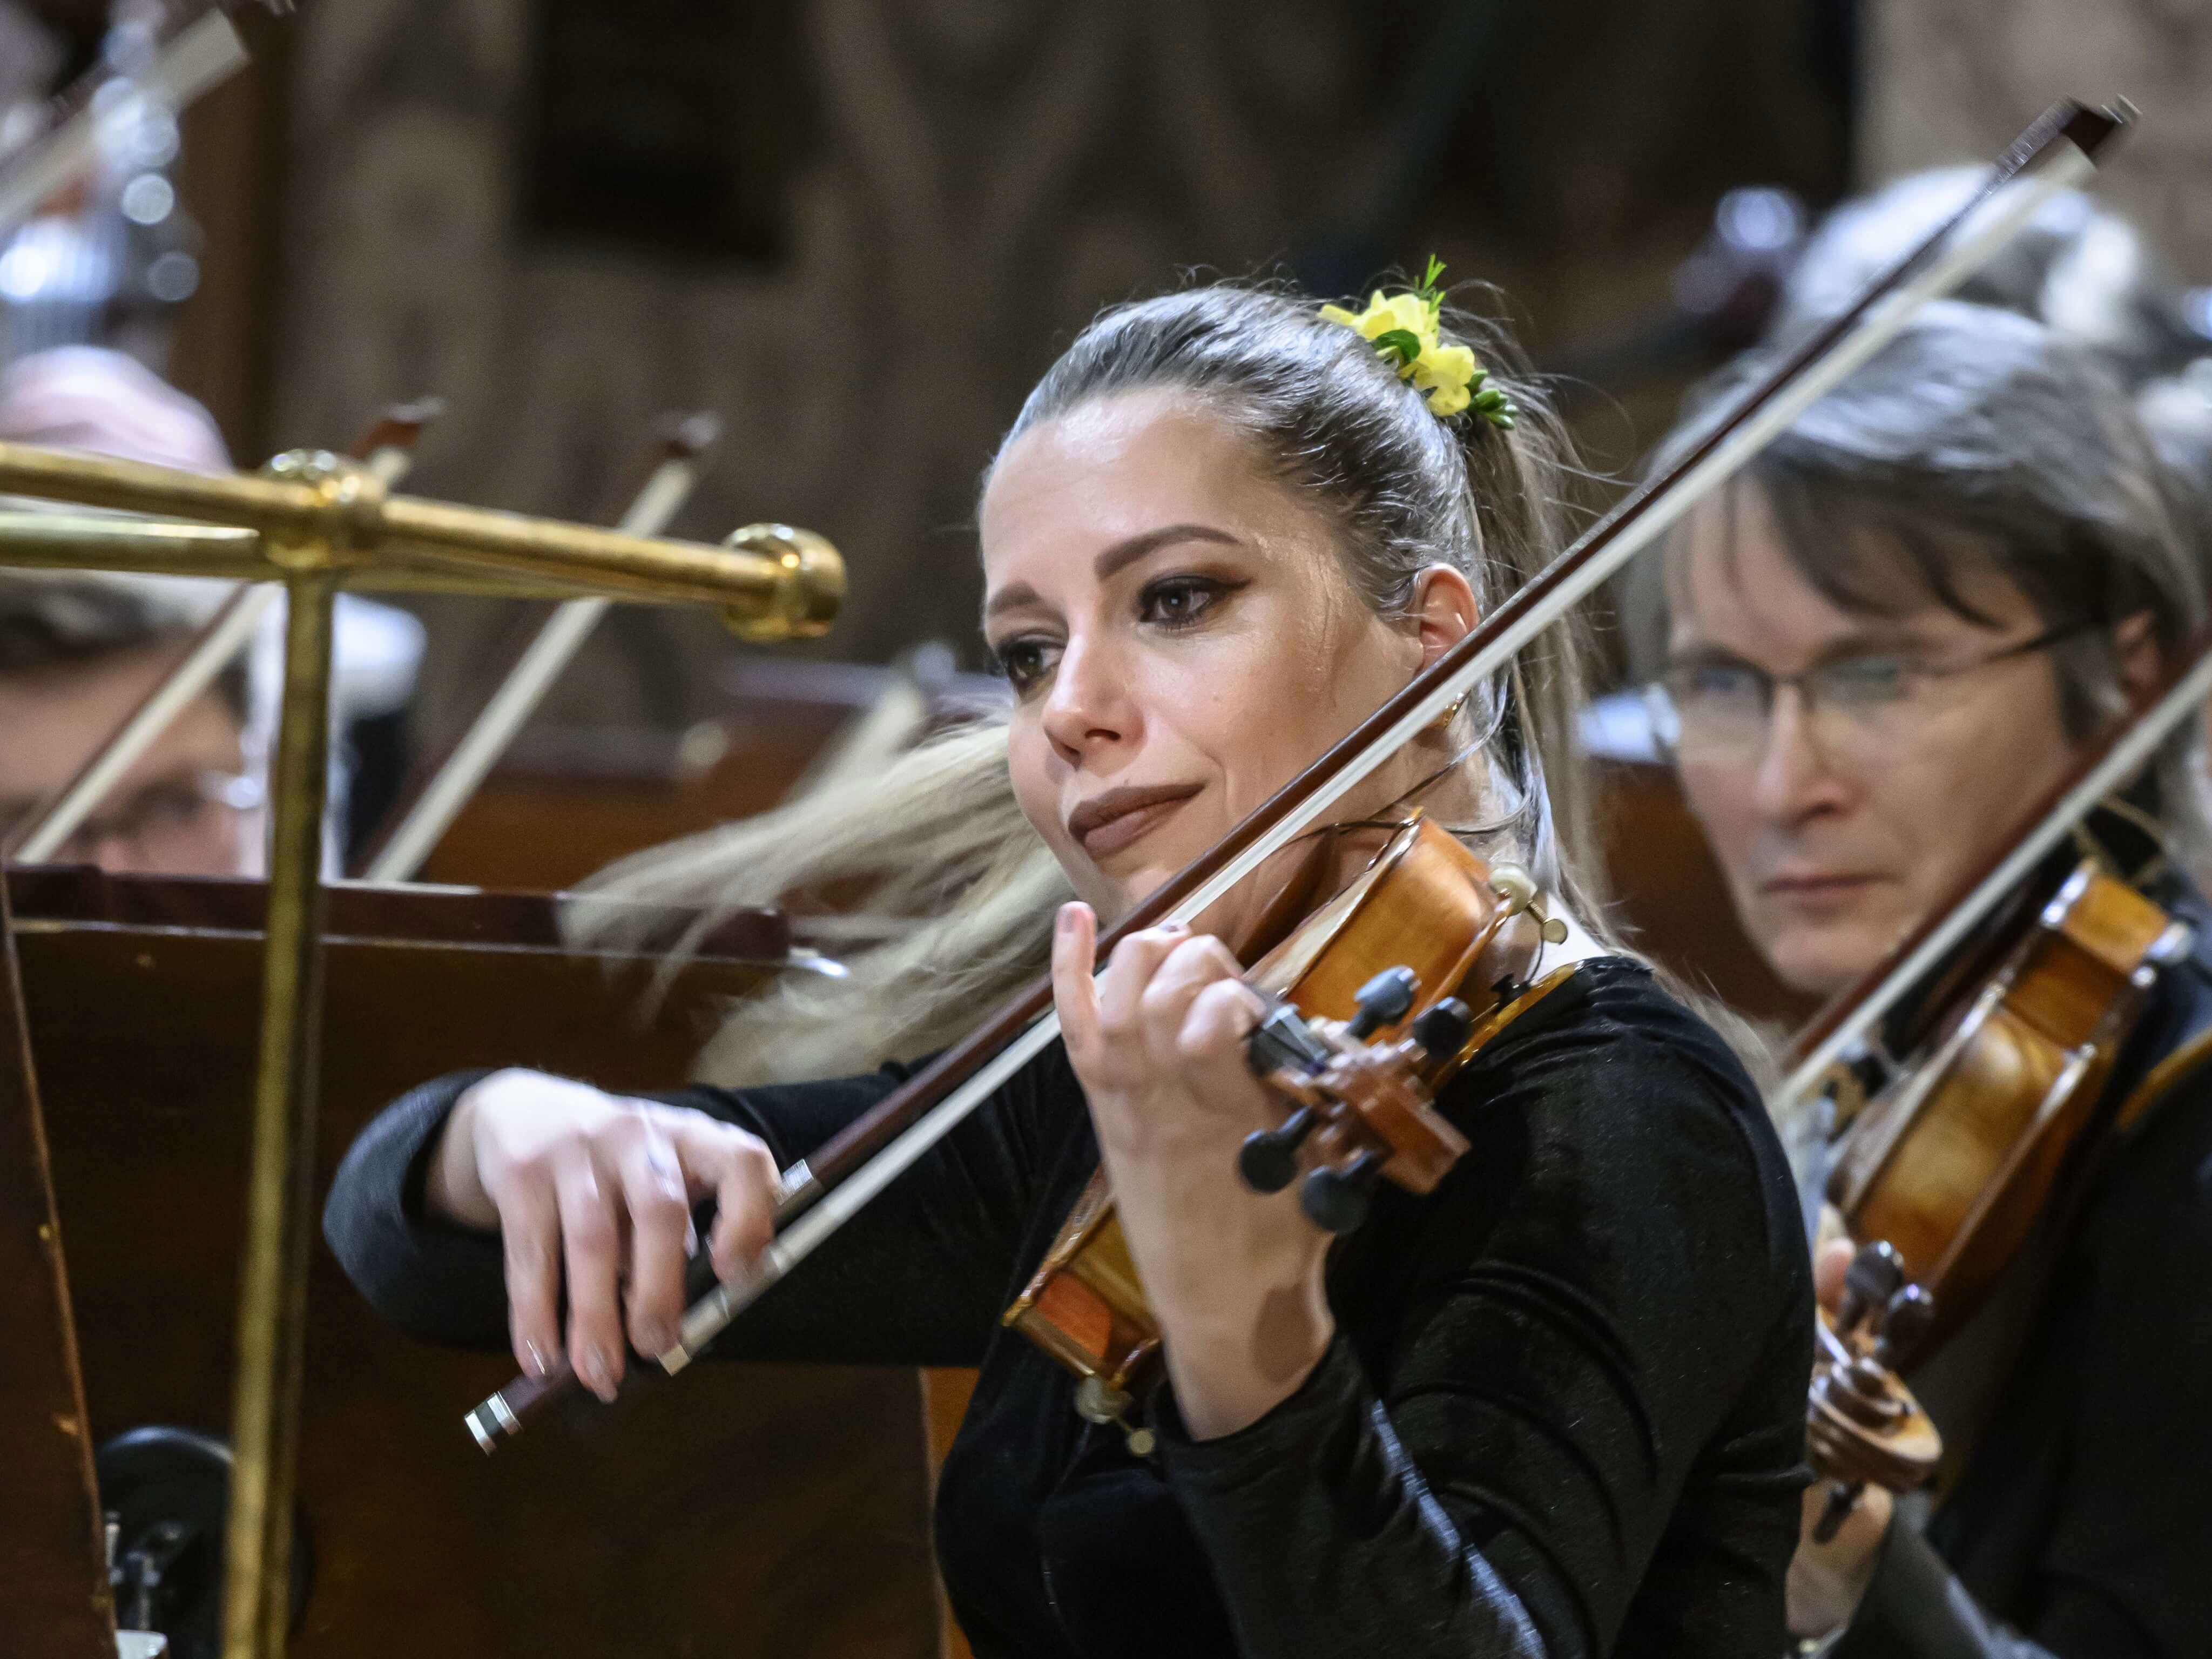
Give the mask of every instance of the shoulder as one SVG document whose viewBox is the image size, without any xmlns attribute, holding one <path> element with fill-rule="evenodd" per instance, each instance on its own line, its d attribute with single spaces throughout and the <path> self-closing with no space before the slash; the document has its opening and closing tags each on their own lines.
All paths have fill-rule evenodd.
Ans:
<svg viewBox="0 0 2212 1659">
<path fill-rule="evenodd" d="M 1596 957 L 1487 1045 L 1439 1102 L 1482 1154 L 1521 1159 L 1529 1177 L 1571 1183 L 1590 1212 L 1705 1235 L 1716 1245 L 1758 1255 L 1794 1285 L 1806 1252 L 1798 1200 L 1780 1139 L 1745 1065 L 1710 1024 L 1662 988 L 1649 968 L 1624 957 Z"/>
<path fill-rule="evenodd" d="M 1626 957 L 1593 957 L 1486 1045 L 1466 1070 L 1468 1105 L 1515 1091 L 1575 1106 L 1577 1116 L 1607 1125 L 1613 1133 L 1648 1133 L 1663 1129 L 1671 1116 L 1708 1117 L 1735 1125 L 1747 1152 L 1778 1146 L 1756 1088 L 1742 1062 L 1711 1024 L 1661 988 L 1650 969 Z"/>
</svg>

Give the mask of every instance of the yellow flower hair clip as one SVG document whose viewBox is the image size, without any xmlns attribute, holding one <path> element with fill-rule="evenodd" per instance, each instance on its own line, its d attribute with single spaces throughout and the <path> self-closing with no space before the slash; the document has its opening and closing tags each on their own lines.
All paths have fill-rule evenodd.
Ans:
<svg viewBox="0 0 2212 1659">
<path fill-rule="evenodd" d="M 1374 343 L 1382 356 L 1397 359 L 1397 374 L 1425 394 L 1429 407 L 1439 418 L 1451 418 L 1470 409 L 1498 429 L 1512 429 L 1518 410 L 1501 388 L 1485 386 L 1488 374 L 1466 345 L 1445 345 L 1439 341 L 1442 294 L 1437 284 L 1445 267 L 1432 253 L 1421 284 L 1415 289 L 1387 297 L 1377 289 L 1364 310 L 1357 313 L 1331 303 L 1319 307 L 1323 319 L 1346 326 Z"/>
</svg>

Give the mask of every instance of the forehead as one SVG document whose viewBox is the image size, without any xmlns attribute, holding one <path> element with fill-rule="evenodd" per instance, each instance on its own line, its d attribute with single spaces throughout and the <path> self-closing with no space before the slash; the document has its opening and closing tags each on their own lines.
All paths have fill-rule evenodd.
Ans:
<svg viewBox="0 0 2212 1659">
<path fill-rule="evenodd" d="M 1027 429 L 1007 446 L 992 471 L 981 505 L 981 553 L 988 583 L 1037 580 L 1036 562 L 1087 559 L 1099 549 L 1174 523 L 1206 524 L 1260 545 L 1326 529 L 1322 515 L 1293 489 L 1266 474 L 1245 435 L 1188 394 L 1150 389 L 1091 401 Z"/>
<path fill-rule="evenodd" d="M 1945 573 L 1957 599 L 1986 621 L 1963 615 L 1933 591 L 1909 552 L 1893 538 L 1870 526 L 1838 524 L 1832 544 L 1812 550 L 1851 563 L 1851 587 L 1876 602 L 1864 606 L 1838 601 L 1816 586 L 1792 556 L 1762 490 L 1741 482 L 1699 502 L 1663 552 L 1669 651 L 1719 647 L 1753 661 L 1777 663 L 1810 659 L 1843 642 L 1882 640 L 1934 644 L 2035 623 L 2038 614 L 2027 595 L 1991 562 L 1960 547 Z"/>
</svg>

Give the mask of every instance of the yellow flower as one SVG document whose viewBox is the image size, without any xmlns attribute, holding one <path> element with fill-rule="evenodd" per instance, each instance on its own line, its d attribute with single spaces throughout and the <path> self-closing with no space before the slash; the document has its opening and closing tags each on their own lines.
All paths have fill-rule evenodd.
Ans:
<svg viewBox="0 0 2212 1659">
<path fill-rule="evenodd" d="M 1339 306 L 1324 305 L 1320 313 L 1323 319 L 1350 327 L 1369 341 L 1395 334 L 1410 337 L 1418 345 L 1418 354 L 1408 362 L 1395 340 L 1381 348 L 1394 362 L 1400 378 L 1408 379 L 1424 393 L 1433 413 L 1444 419 L 1464 411 L 1472 401 L 1472 388 L 1480 373 L 1471 349 L 1439 343 L 1438 305 L 1411 292 L 1387 297 L 1378 289 L 1361 313 L 1356 314 Z"/>
<path fill-rule="evenodd" d="M 1461 345 L 1443 346 L 1430 344 L 1410 368 L 1414 386 L 1426 393 L 1429 408 L 1439 417 L 1448 418 L 1466 410 L 1472 400 L 1472 386 L 1480 373 L 1471 349 Z"/>
<path fill-rule="evenodd" d="M 1414 337 L 1423 353 L 1435 347 L 1437 340 L 1437 309 L 1414 294 L 1404 293 L 1387 297 L 1378 289 L 1371 296 L 1368 306 L 1357 314 L 1336 305 L 1323 305 L 1320 313 L 1324 319 L 1350 327 L 1370 342 L 1388 333 L 1401 331 Z M 1398 371 L 1403 379 L 1413 372 L 1413 365 L 1401 360 Z M 1395 356 L 1395 347 L 1385 347 Z"/>
</svg>

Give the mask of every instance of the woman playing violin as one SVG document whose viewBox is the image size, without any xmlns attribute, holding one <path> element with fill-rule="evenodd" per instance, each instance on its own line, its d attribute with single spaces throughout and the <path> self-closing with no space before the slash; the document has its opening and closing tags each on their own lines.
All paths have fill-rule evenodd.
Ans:
<svg viewBox="0 0 2212 1659">
<path fill-rule="evenodd" d="M 1699 505 L 1644 589 L 1643 620 L 1660 653 L 1681 783 L 1718 856 L 1744 927 L 1781 978 L 1814 994 L 1845 989 L 2014 829 L 2021 816 L 2204 620 L 2203 580 L 2186 510 L 2114 381 L 2038 322 L 1996 309 L 1943 302 L 1798 422 L 1725 491 Z M 2191 734 L 2185 731 L 2124 797 L 2096 813 L 2051 871 L 2045 891 L 2086 854 L 2196 931 L 2191 954 L 2166 968 L 2106 1084 L 2106 1106 L 2132 1121 L 2087 1147 L 1985 1306 L 1911 1376 L 1950 1447 L 1935 1514 L 1871 1488 L 1830 1542 L 1812 1536 L 1817 1490 L 1790 1583 L 1791 1624 L 1805 1638 L 1841 1632 L 1838 1656 L 2116 1658 L 2201 1655 L 2212 1626 L 2212 1415 L 2204 1409 L 2212 1330 L 2202 1286 L 2212 1267 L 2212 1073 L 2195 1066 L 2212 1030 L 2212 920 L 2183 862 L 2203 845 Z M 1820 1258 L 1831 1305 L 1851 1251 L 1839 1243 Z"/>
<path fill-rule="evenodd" d="M 1007 723 L 923 750 L 841 821 L 785 819 L 787 886 L 872 853 L 894 872 L 968 838 L 953 869 L 888 877 L 908 893 L 954 885 L 945 926 L 857 1001 L 816 999 L 813 1056 L 824 1068 L 977 1017 L 984 981 L 1022 970 L 1005 915 L 1047 933 L 1064 1036 L 732 1328 L 717 1350 L 738 1358 L 981 1366 L 980 1385 L 939 1483 L 936 1540 L 952 1604 L 979 1655 L 1774 1654 L 1783 1640 L 1783 1577 L 1796 1537 L 1810 1332 L 1809 1271 L 1785 1162 L 1750 1083 L 1727 1046 L 1604 938 L 1574 865 L 1565 744 L 1577 649 L 1554 637 L 1423 735 L 1342 806 L 1346 823 L 1402 819 L 1410 804 L 1535 872 L 1576 972 L 1460 1070 L 1437 1103 L 1473 1146 L 1431 1194 L 1381 1189 L 1365 1228 L 1331 1246 L 1286 1193 L 1261 1197 L 1237 1181 L 1239 1144 L 1284 1113 L 1248 1069 L 1243 1042 L 1262 1012 L 1232 949 L 1256 921 L 1269 871 L 1185 928 L 1132 933 L 1093 981 L 1094 938 L 1468 630 L 1483 608 L 1556 547 L 1562 452 L 1533 391 L 1469 386 L 1474 362 L 1421 295 L 1401 352 L 1377 324 L 1274 293 L 1218 285 L 1116 308 L 1086 329 L 1032 393 L 985 479 L 980 515 L 987 638 L 1014 693 Z M 523 1071 L 443 1079 L 389 1108 L 344 1161 L 325 1232 L 362 1290 L 393 1320 L 434 1337 L 511 1346 L 530 1371 L 565 1364 L 611 1399 L 627 1361 L 670 1342 L 693 1237 L 730 1273 L 766 1244 L 776 1175 L 890 1091 L 908 1066 L 872 1074 L 634 1100 Z M 1000 1321 L 1102 1158 L 1164 1340 L 1165 1374 L 1145 1407 L 1156 1451 L 1073 1412 L 1073 1378 Z"/>
</svg>

